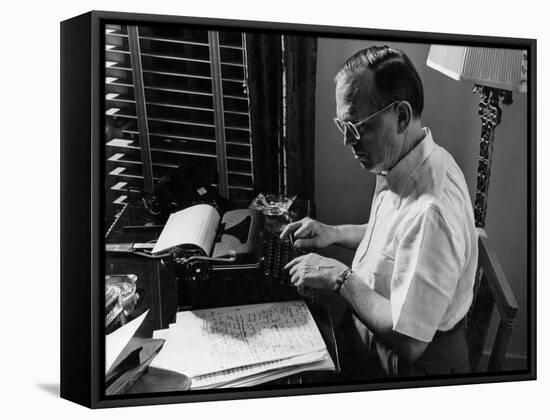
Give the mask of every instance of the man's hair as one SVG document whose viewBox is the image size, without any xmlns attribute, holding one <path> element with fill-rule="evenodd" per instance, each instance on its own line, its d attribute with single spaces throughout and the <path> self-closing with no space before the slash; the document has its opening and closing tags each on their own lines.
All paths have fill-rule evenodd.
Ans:
<svg viewBox="0 0 550 420">
<path fill-rule="evenodd" d="M 360 50 L 346 61 L 338 72 L 335 78 L 336 82 L 348 76 L 358 75 L 366 69 L 371 70 L 373 75 L 375 98 L 368 98 L 374 107 L 381 108 L 395 101 L 405 100 L 409 102 L 412 108 L 414 117 L 420 117 L 423 110 L 424 101 L 423 94 L 423 84 L 417 72 L 409 58 L 402 51 L 385 46 L 380 47 L 376 46 Z"/>
</svg>

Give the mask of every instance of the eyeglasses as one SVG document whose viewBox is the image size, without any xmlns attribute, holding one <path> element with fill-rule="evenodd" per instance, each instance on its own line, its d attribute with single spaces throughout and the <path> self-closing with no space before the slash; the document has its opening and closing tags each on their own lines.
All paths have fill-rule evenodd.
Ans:
<svg viewBox="0 0 550 420">
<path fill-rule="evenodd" d="M 345 136 L 349 130 L 356 140 L 360 140 L 360 134 L 358 130 L 359 127 L 371 119 L 380 114 L 391 107 L 400 101 L 396 101 L 379 110 L 362 120 L 356 123 L 341 120 L 337 118 L 333 119 L 337 127 L 341 133 Z"/>
</svg>

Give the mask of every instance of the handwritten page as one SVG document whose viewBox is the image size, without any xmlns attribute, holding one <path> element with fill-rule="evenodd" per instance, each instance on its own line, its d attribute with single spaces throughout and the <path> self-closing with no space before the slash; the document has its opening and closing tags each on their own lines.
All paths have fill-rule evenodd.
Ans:
<svg viewBox="0 0 550 420">
<path fill-rule="evenodd" d="M 335 368 L 326 350 L 314 352 L 309 354 L 282 359 L 236 368 L 199 376 L 192 378 L 192 382 L 191 389 L 203 389 L 215 387 L 238 386 L 240 383 L 247 384 L 259 379 L 267 378 L 271 380 L 275 379 L 281 373 L 285 374 L 281 376 L 286 376 L 289 369 L 304 371 L 303 365 L 320 366 L 327 367 L 327 355 L 329 360 L 327 368 Z"/>
<path fill-rule="evenodd" d="M 154 331 L 153 338 L 161 338 L 165 340 L 163 348 L 151 364 L 152 367 L 175 371 L 187 375 L 191 380 L 191 389 L 204 389 L 251 386 L 308 370 L 334 370 L 335 366 L 328 352 L 311 314 L 303 301 L 297 301 L 200 310 L 180 312 L 176 315 L 176 321 L 166 329 Z"/>
<path fill-rule="evenodd" d="M 325 344 L 309 310 L 303 301 L 294 301 L 180 312 L 176 316 L 176 324 L 169 327 L 176 329 L 170 336 L 181 355 L 178 369 L 186 370 L 186 374 L 194 376 L 301 355 L 326 349 Z"/>
<path fill-rule="evenodd" d="M 334 370 L 335 366 L 327 350 L 321 350 L 303 355 L 235 368 L 192 377 L 190 389 L 205 389 L 248 386 L 259 384 L 296 373 L 308 370 Z M 175 360 L 180 360 L 181 354 L 172 346 L 173 342 L 170 338 L 170 329 L 155 330 L 152 337 L 166 340 L 164 346 L 150 366 L 166 370 L 173 370 Z M 187 370 L 177 372 L 184 374 L 188 374 Z"/>
<path fill-rule="evenodd" d="M 312 370 L 335 370 L 335 366 L 327 350 L 324 353 L 324 359 L 308 363 L 300 364 L 294 364 L 294 365 L 281 368 L 244 377 L 241 379 L 220 385 L 219 388 L 252 386 L 299 373 Z"/>
<path fill-rule="evenodd" d="M 152 253 L 155 254 L 160 254 L 174 247 L 185 244 L 199 246 L 207 255 L 211 250 L 215 239 L 216 233 L 220 220 L 220 216 L 214 207 L 204 204 L 199 204 L 171 214 L 154 247 Z"/>
</svg>

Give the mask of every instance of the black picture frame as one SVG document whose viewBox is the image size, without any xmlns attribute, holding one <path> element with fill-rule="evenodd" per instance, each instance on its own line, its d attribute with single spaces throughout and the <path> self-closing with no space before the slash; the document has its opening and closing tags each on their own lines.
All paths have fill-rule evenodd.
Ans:
<svg viewBox="0 0 550 420">
<path fill-rule="evenodd" d="M 536 379 L 536 62 L 536 40 L 466 35 L 276 23 L 95 11 L 61 22 L 61 397 L 94 408 L 268 397 L 467 384 L 530 380 Z M 527 138 L 528 173 L 527 180 L 528 193 L 527 242 L 528 266 L 527 303 L 528 307 L 527 346 L 528 366 L 527 370 L 439 378 L 405 379 L 367 383 L 309 386 L 290 385 L 283 388 L 252 390 L 227 390 L 112 396 L 106 397 L 103 392 L 104 340 L 103 318 L 104 294 L 104 221 L 104 153 L 102 146 L 104 123 L 103 79 L 104 75 L 104 40 L 103 25 L 109 22 L 143 24 L 175 24 L 268 32 L 278 32 L 353 39 L 369 38 L 378 40 L 479 46 L 520 48 L 528 51 L 528 76 L 529 80 Z"/>
</svg>

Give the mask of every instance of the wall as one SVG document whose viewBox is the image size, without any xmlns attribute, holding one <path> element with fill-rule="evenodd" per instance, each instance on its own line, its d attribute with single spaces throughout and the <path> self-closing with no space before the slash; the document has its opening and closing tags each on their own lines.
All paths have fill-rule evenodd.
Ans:
<svg viewBox="0 0 550 420">
<path fill-rule="evenodd" d="M 411 59 L 423 80 L 425 93 L 424 125 L 430 127 L 435 140 L 452 154 L 464 172 L 472 199 L 475 195 L 476 177 L 480 130 L 480 121 L 477 115 L 479 96 L 472 94 L 472 85 L 455 81 L 425 65 L 430 45 L 405 43 L 392 43 L 372 41 L 356 41 L 320 38 L 318 45 L 318 55 L 316 105 L 316 192 L 317 218 L 326 223 L 366 223 L 375 182 L 374 176 L 362 170 L 349 151 L 343 145 L 342 136 L 337 130 L 332 120 L 335 114 L 334 84 L 333 79 L 341 64 L 350 56 L 359 50 L 368 46 L 385 44 L 403 50 Z M 527 219 L 527 95 L 515 93 L 513 105 L 503 108 L 502 124 L 497 128 L 491 173 L 486 230 L 519 302 L 520 308 L 508 350 L 511 355 L 525 357 L 527 352 L 526 336 L 527 316 Z M 334 247 L 327 252 L 349 263 L 354 253 Z"/>
</svg>

